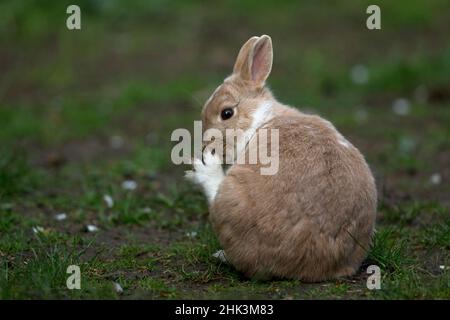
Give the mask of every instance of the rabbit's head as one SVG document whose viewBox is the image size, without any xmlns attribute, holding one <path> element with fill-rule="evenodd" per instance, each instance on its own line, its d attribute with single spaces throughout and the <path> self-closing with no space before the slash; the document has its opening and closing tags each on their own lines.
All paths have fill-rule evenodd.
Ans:
<svg viewBox="0 0 450 320">
<path fill-rule="evenodd" d="M 266 119 L 271 111 L 271 105 L 274 99 L 270 91 L 265 85 L 266 80 L 270 73 L 272 65 L 273 55 L 271 38 L 266 35 L 259 37 L 252 37 L 244 44 L 240 50 L 234 66 L 233 73 L 217 88 L 206 102 L 202 111 L 202 124 L 205 131 L 211 129 L 218 130 L 222 133 L 223 141 L 215 141 L 215 144 L 220 143 L 224 150 L 223 156 L 229 156 L 229 150 L 233 150 L 235 156 L 239 151 L 239 143 L 235 143 L 233 139 L 226 139 L 226 129 L 239 129 L 247 135 L 250 131 L 255 130 L 259 123 Z M 207 141 L 204 145 L 204 147 L 211 144 Z M 226 145 L 230 148 L 225 149 Z"/>
</svg>

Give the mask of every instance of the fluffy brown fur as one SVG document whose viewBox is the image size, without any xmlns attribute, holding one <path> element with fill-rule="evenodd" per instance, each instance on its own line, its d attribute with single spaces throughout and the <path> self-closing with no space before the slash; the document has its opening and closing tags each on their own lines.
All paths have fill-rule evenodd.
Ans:
<svg viewBox="0 0 450 320">
<path fill-rule="evenodd" d="M 224 132 L 226 128 L 249 129 L 253 122 L 255 113 L 262 103 L 271 103 L 270 114 L 263 127 L 279 129 L 279 169 L 276 175 L 260 175 L 261 164 L 235 164 L 221 177 L 222 172 L 218 173 L 217 193 L 213 192 L 210 201 L 210 219 L 229 262 L 249 277 L 268 278 L 289 278 L 307 281 L 320 281 L 354 274 L 366 256 L 366 251 L 370 246 L 375 223 L 377 196 L 374 180 L 370 170 L 359 150 L 345 140 L 329 122 L 317 116 L 303 114 L 297 110 L 277 102 L 265 84 L 272 67 L 272 43 L 269 36 L 249 38 L 240 51 L 233 72 L 214 93 L 204 106 L 202 114 L 203 129 L 216 128 Z M 194 165 L 195 171 L 189 174 L 192 179 L 208 188 L 200 178 L 196 180 L 195 176 L 200 174 L 201 166 L 212 166 L 207 162 Z M 234 116 L 227 120 L 220 120 L 221 109 L 233 106 L 236 111 Z M 217 165 L 214 170 L 223 170 Z"/>
</svg>

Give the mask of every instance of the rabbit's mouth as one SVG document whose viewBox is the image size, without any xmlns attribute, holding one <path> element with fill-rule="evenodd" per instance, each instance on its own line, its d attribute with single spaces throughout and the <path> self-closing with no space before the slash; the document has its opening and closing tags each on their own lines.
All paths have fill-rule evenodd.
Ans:
<svg viewBox="0 0 450 320">
<path fill-rule="evenodd" d="M 202 162 L 205 166 L 204 155 L 205 157 L 205 152 L 209 152 L 213 155 L 217 154 L 216 153 L 216 148 L 212 147 L 210 147 L 208 145 L 204 145 L 202 148 Z M 207 150 L 208 147 L 211 149 L 209 150 Z"/>
<path fill-rule="evenodd" d="M 215 141 L 211 141 L 207 143 L 202 146 L 202 161 L 204 164 L 204 158 L 207 153 L 211 153 L 213 155 L 217 154 L 218 158 L 222 160 L 222 164 L 228 164 L 230 165 L 234 164 L 237 158 L 236 151 L 236 146 L 232 143 L 227 144 L 226 142 L 221 139 L 216 139 Z"/>
<path fill-rule="evenodd" d="M 248 130 L 244 131 L 240 130 L 233 131 L 235 132 L 230 132 L 222 137 L 216 137 L 206 142 L 202 146 L 202 159 L 203 163 L 204 157 L 206 153 L 211 153 L 218 156 L 222 160 L 222 164 L 232 165 L 238 162 L 243 153 L 245 153 L 248 148 L 250 140 L 255 137 L 255 132 L 251 132 Z"/>
</svg>

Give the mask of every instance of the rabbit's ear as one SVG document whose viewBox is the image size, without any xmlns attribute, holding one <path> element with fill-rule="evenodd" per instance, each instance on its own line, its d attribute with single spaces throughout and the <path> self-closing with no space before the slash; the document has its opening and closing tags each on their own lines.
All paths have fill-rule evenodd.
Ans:
<svg viewBox="0 0 450 320">
<path fill-rule="evenodd" d="M 271 38 L 266 35 L 262 35 L 257 41 L 254 46 L 253 51 L 251 67 L 251 80 L 257 83 L 257 84 L 264 85 L 264 83 L 268 77 L 271 71 L 273 58 L 273 51 Z"/>
<path fill-rule="evenodd" d="M 252 54 L 254 45 L 259 38 L 260 37 L 254 36 L 253 36 L 242 46 L 240 50 L 234 66 L 233 73 L 237 75 L 239 75 L 244 78 L 249 74 L 251 66 L 250 62 L 250 55 Z"/>
<path fill-rule="evenodd" d="M 253 82 L 258 86 L 263 86 L 271 71 L 273 56 L 273 52 L 271 38 L 266 35 L 259 37 L 253 37 L 248 40 L 241 49 L 234 67 L 234 73 L 239 75 L 244 80 Z"/>
</svg>

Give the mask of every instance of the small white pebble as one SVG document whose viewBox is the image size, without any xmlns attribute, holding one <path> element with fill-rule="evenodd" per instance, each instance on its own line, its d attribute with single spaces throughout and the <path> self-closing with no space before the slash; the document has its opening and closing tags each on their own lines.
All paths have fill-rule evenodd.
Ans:
<svg viewBox="0 0 450 320">
<path fill-rule="evenodd" d="M 430 176 L 430 182 L 434 185 L 438 185 L 442 182 L 442 178 L 440 174 L 439 173 L 435 173 Z"/>
<path fill-rule="evenodd" d="M 410 105 L 408 100 L 404 98 L 398 98 L 393 102 L 392 107 L 394 113 L 401 116 L 404 116 L 409 114 Z"/>
<path fill-rule="evenodd" d="M 32 228 L 33 233 L 37 234 L 40 233 L 44 232 L 44 228 L 40 226 L 37 226 Z"/>
<path fill-rule="evenodd" d="M 105 194 L 103 197 L 103 199 L 109 208 L 112 208 L 114 206 L 114 202 L 113 198 L 109 195 Z"/>
<path fill-rule="evenodd" d="M 438 267 L 442 270 L 450 270 L 450 266 L 441 265 Z"/>
<path fill-rule="evenodd" d="M 97 232 L 99 230 L 97 226 L 93 225 L 87 225 L 86 228 L 88 232 Z"/>
<path fill-rule="evenodd" d="M 218 259 L 222 262 L 227 263 L 228 261 L 225 254 L 224 250 L 219 250 L 212 255 L 213 257 Z"/>
<path fill-rule="evenodd" d="M 352 81 L 356 84 L 364 84 L 368 82 L 369 78 L 369 71 L 367 67 L 363 65 L 359 64 L 352 67 L 350 73 L 350 77 Z"/>
<path fill-rule="evenodd" d="M 186 233 L 187 237 L 191 238 L 195 238 L 197 236 L 197 232 L 195 231 L 190 232 Z"/>
<path fill-rule="evenodd" d="M 119 293 L 123 293 L 123 289 L 119 283 L 115 282 L 114 283 L 114 289 L 117 293 L 121 294 Z"/>
<path fill-rule="evenodd" d="M 126 180 L 122 182 L 122 188 L 125 190 L 135 190 L 137 187 L 137 183 L 135 181 L 131 180 Z"/>
<path fill-rule="evenodd" d="M 120 136 L 115 135 L 117 136 L 112 136 L 110 139 L 110 145 L 113 149 L 117 149 L 121 148 L 124 144 L 124 139 Z"/>
<path fill-rule="evenodd" d="M 60 214 L 56 214 L 55 217 L 56 220 L 59 221 L 65 220 L 67 218 L 67 214 L 65 213 L 58 213 Z"/>
</svg>

